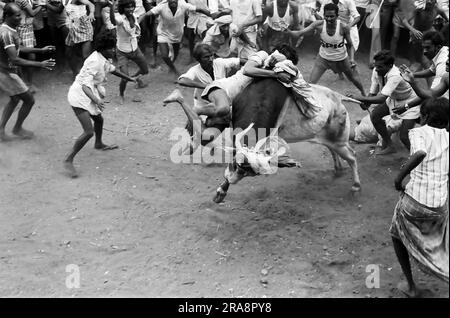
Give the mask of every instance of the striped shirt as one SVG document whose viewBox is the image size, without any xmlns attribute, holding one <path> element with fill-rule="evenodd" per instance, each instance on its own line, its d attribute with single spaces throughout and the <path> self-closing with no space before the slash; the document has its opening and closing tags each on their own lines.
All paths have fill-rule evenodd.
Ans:
<svg viewBox="0 0 450 318">
<path fill-rule="evenodd" d="M 393 66 L 384 76 L 380 76 L 374 67 L 372 74 L 370 92 L 372 94 L 376 94 L 379 92 L 383 95 L 391 98 L 396 101 L 400 101 L 408 99 L 415 93 L 412 88 L 402 77 L 400 71 L 397 66 L 393 65 Z"/>
<path fill-rule="evenodd" d="M 16 72 L 16 67 L 12 64 L 9 58 L 8 54 L 6 50 L 11 47 L 15 47 L 18 54 L 19 50 L 19 39 L 17 31 L 6 24 L 2 24 L 0 27 L 0 71 L 12 72 Z"/>
<path fill-rule="evenodd" d="M 405 193 L 409 195 L 420 203 L 428 207 L 435 208 L 444 206 L 446 202 L 448 194 L 449 153 L 449 132 L 445 129 L 438 129 L 427 125 L 417 128 L 411 129 L 409 133 L 409 137 L 411 144 L 411 155 L 420 150 L 425 152 L 426 156 L 422 162 L 414 169 L 410 173 L 411 178 L 406 187 Z"/>
</svg>

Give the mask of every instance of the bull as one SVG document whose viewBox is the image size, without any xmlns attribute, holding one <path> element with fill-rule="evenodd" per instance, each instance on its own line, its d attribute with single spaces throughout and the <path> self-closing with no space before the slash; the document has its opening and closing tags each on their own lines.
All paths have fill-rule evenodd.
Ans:
<svg viewBox="0 0 450 318">
<path fill-rule="evenodd" d="M 253 127 L 257 132 L 261 129 L 268 129 L 278 126 L 278 136 L 290 144 L 302 141 L 307 141 L 322 144 L 330 150 L 334 163 L 335 174 L 340 175 L 344 169 L 340 158 L 344 159 L 350 166 L 353 176 L 353 184 L 350 191 L 356 192 L 360 191 L 361 187 L 355 152 L 349 145 L 350 125 L 350 117 L 342 101 L 354 101 L 326 87 L 311 84 L 314 91 L 314 95 L 322 107 L 321 115 L 324 120 L 320 121 L 319 125 L 311 126 L 311 119 L 306 118 L 292 99 L 289 89 L 274 79 L 256 80 L 244 89 L 235 99 L 232 106 L 232 125 L 234 129 L 239 128 L 245 131 L 248 127 Z M 245 177 L 256 175 L 245 162 L 237 163 L 235 156 L 233 162 L 229 164 L 225 172 L 225 180 L 219 186 L 213 201 L 219 203 L 223 201 L 231 184 L 236 184 Z M 176 89 L 163 103 L 179 102 L 189 119 L 198 117 L 191 108 L 178 98 L 181 93 Z M 243 134 L 237 134 L 235 142 L 235 150 L 239 151 L 242 147 L 241 140 Z M 202 141 L 203 146 L 210 141 Z M 224 129 L 223 125 L 219 128 Z"/>
</svg>

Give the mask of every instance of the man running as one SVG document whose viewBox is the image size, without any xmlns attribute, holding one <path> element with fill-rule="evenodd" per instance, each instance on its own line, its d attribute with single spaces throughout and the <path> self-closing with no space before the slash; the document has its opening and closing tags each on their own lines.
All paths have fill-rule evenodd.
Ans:
<svg viewBox="0 0 450 318">
<path fill-rule="evenodd" d="M 4 22 L 0 27 L 0 91 L 4 91 L 11 98 L 5 107 L 0 122 L 0 142 L 10 141 L 12 138 L 5 133 L 5 127 L 13 113 L 19 102 L 23 102 L 22 106 L 18 113 L 18 117 L 12 133 L 22 139 L 29 139 L 33 137 L 33 133 L 22 128 L 22 124 L 29 114 L 34 104 L 35 100 L 28 87 L 17 74 L 17 66 L 34 67 L 38 67 L 52 70 L 55 65 L 54 59 L 47 60 L 40 62 L 27 60 L 19 57 L 19 50 L 24 53 L 37 53 L 44 54 L 55 51 L 55 46 L 49 46 L 42 48 L 29 48 L 20 46 L 17 28 L 20 24 L 21 20 L 21 9 L 14 3 L 8 3 L 4 8 Z"/>
</svg>

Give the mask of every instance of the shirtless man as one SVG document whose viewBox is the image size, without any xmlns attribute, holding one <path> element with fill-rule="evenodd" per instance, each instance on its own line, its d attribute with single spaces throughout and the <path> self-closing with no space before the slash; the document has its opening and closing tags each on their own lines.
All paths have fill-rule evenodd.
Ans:
<svg viewBox="0 0 450 318">
<path fill-rule="evenodd" d="M 350 31 L 347 25 L 338 20 L 338 6 L 333 3 L 327 3 L 324 8 L 324 20 L 315 21 L 306 28 L 299 31 L 295 31 L 287 30 L 288 33 L 297 37 L 317 29 L 321 37 L 321 46 L 310 77 L 310 82 L 316 84 L 326 70 L 331 69 L 336 73 L 344 73 L 351 82 L 356 86 L 363 96 L 365 95 L 364 89 L 362 85 L 358 74 L 352 70 L 356 65 L 354 58 L 354 48 L 352 40 L 350 36 Z"/>
</svg>

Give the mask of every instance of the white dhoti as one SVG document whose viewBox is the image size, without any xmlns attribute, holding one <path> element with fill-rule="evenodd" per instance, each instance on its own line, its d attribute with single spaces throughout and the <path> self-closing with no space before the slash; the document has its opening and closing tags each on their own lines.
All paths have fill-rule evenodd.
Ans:
<svg viewBox="0 0 450 318">
<path fill-rule="evenodd" d="M 355 52 L 358 50 L 360 42 L 359 34 L 357 25 L 354 25 L 350 30 L 350 37 L 353 43 L 353 45 Z"/>
<path fill-rule="evenodd" d="M 243 42 L 240 38 L 236 37 L 233 37 L 231 41 L 230 48 L 231 52 L 237 52 L 239 58 L 247 59 L 249 57 L 255 53 L 258 52 L 257 48 L 253 48 L 248 44 Z M 245 32 L 251 43 L 252 43 L 256 46 L 257 33 L 256 31 L 254 32 Z"/>
</svg>

